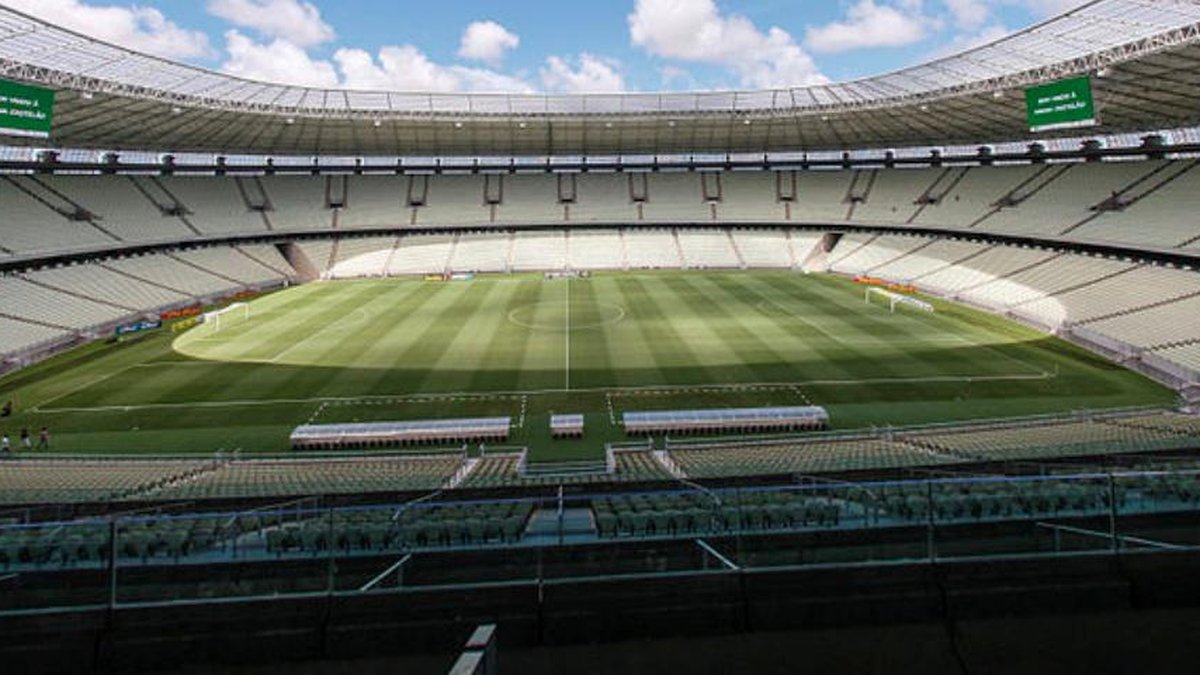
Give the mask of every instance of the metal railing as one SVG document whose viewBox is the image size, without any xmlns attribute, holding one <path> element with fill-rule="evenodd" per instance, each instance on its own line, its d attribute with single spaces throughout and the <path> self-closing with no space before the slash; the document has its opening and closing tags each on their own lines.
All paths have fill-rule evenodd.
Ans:
<svg viewBox="0 0 1200 675">
<path fill-rule="evenodd" d="M 836 564 L 877 564 L 917 560 L 933 561 L 994 556 L 1036 557 L 1084 553 L 1122 554 L 1142 550 L 1191 550 L 1200 513 L 1200 460 L 1188 467 L 1149 471 L 1088 472 L 1057 476 L 930 477 L 925 479 L 864 482 L 825 481 L 785 486 L 713 489 L 697 485 L 662 491 L 573 495 L 562 490 L 541 498 L 455 501 L 438 491 L 404 504 L 329 508 L 307 499 L 248 511 L 209 513 L 172 509 L 68 521 L 40 521 L 0 525 L 0 574 L 7 578 L 0 611 L 101 604 L 110 605 L 220 597 L 282 596 L 310 592 L 380 592 L 451 584 L 465 587 L 514 579 L 670 574 L 702 570 L 714 559 L 724 571 Z"/>
</svg>

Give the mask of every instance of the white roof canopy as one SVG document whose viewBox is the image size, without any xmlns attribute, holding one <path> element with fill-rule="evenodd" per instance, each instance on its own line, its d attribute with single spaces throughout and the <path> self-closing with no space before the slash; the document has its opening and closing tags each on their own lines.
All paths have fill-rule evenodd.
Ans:
<svg viewBox="0 0 1200 675">
<path fill-rule="evenodd" d="M 1097 0 L 1078 9 L 976 49 L 884 75 L 842 83 L 772 90 L 585 95 L 413 93 L 314 89 L 246 80 L 130 51 L 46 23 L 0 6 L 0 76 L 54 88 L 60 92 L 52 143 L 64 147 L 279 154 L 440 155 L 562 155 L 813 150 L 1010 141 L 1026 138 L 1023 88 L 1083 73 L 1104 73 L 1094 84 L 1103 122 L 1097 133 L 1116 133 L 1193 125 L 1200 120 L 1200 0 Z"/>
</svg>

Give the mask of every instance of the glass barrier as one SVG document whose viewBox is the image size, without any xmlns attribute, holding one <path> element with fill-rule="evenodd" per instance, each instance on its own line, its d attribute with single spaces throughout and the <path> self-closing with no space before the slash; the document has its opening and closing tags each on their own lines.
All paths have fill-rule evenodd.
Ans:
<svg viewBox="0 0 1200 675">
<path fill-rule="evenodd" d="M 1011 477 L 942 478 L 852 483 L 812 480 L 791 486 L 714 489 L 689 485 L 672 491 L 569 494 L 536 498 L 451 501 L 430 498 L 399 504 L 324 509 L 313 499 L 238 512 L 184 513 L 190 506 L 101 518 L 0 523 L 0 611 L 40 608 L 312 593 L 393 591 L 397 589 L 628 575 L 669 575 L 784 567 L 1111 553 L 1200 546 L 1200 470 L 1174 470 Z"/>
<path fill-rule="evenodd" d="M 1158 471 L 1118 474 L 1113 478 L 1118 507 L 1114 516 L 1112 530 L 1117 535 L 1115 545 L 1123 550 L 1140 549 L 1173 549 L 1200 546 L 1200 470 L 1165 470 Z"/>
</svg>

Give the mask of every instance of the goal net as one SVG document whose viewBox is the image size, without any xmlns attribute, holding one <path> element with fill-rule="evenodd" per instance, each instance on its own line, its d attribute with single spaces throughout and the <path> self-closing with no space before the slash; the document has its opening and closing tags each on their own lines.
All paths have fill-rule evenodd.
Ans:
<svg viewBox="0 0 1200 675">
<path fill-rule="evenodd" d="M 202 314 L 202 320 L 204 324 L 211 326 L 213 331 L 220 331 L 224 327 L 246 322 L 250 317 L 250 304 L 238 302 L 220 309 Z"/>
<path fill-rule="evenodd" d="M 888 306 L 890 312 L 895 313 L 897 306 L 906 306 L 927 312 L 933 312 L 934 308 L 930 303 L 882 288 L 874 287 L 870 287 L 866 289 L 865 298 L 865 302 L 871 305 L 874 298 L 881 298 Z"/>
</svg>

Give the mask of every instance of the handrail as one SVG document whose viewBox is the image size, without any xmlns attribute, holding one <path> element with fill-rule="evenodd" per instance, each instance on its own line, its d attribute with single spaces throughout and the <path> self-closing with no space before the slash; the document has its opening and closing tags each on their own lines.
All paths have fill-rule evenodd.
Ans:
<svg viewBox="0 0 1200 675">
<path fill-rule="evenodd" d="M 397 562 L 390 566 L 374 578 L 359 588 L 359 592 L 367 592 L 371 590 L 389 576 L 393 573 L 402 568 L 413 556 L 413 554 L 404 554 Z"/>
<path fill-rule="evenodd" d="M 1192 547 L 1184 545 L 1174 544 L 1147 539 L 1130 535 L 1114 534 L 1107 532 L 1102 532 L 1073 526 L 1044 522 L 1036 522 L 1035 526 L 1053 530 L 1067 532 L 1080 535 L 1132 543 L 1167 550 L 1187 550 Z"/>
</svg>

